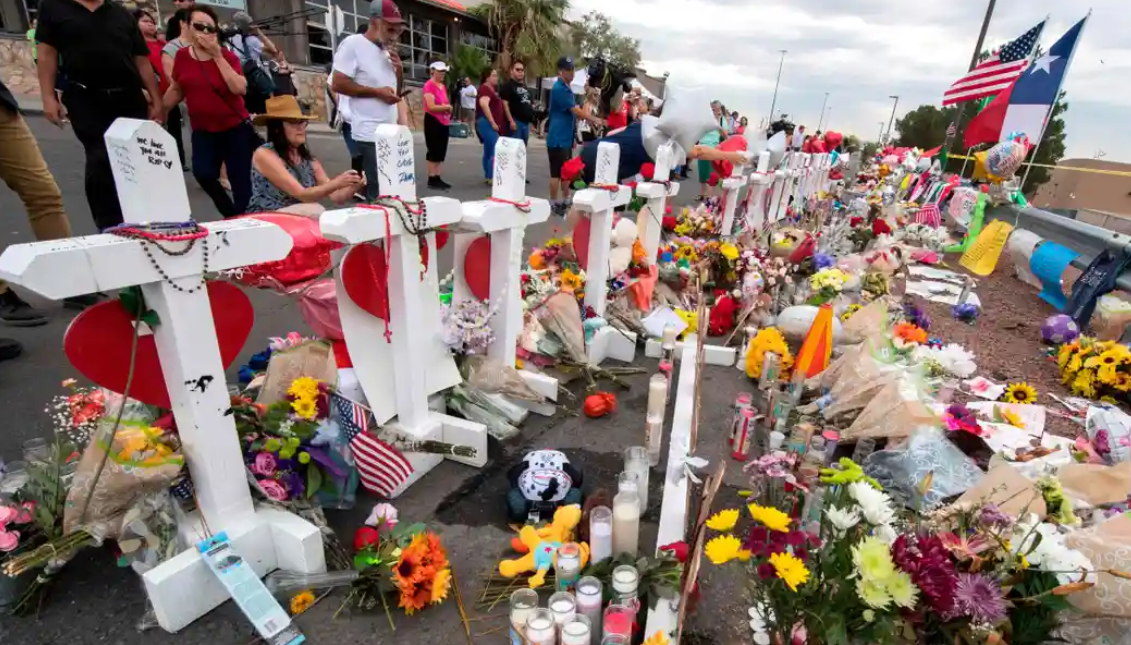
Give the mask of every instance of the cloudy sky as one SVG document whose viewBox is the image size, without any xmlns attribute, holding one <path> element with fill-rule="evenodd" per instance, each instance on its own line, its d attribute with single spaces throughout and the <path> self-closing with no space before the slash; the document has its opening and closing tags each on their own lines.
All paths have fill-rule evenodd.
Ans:
<svg viewBox="0 0 1131 645">
<path fill-rule="evenodd" d="M 940 105 L 944 90 L 966 71 L 986 7 L 985 0 L 932 1 L 909 4 L 874 0 L 571 0 L 573 19 L 593 9 L 605 13 L 624 34 L 640 39 L 644 69 L 656 76 L 669 71 L 672 85 L 701 86 L 755 123 L 769 112 L 782 48 L 787 50 L 775 111 L 815 130 L 825 93 L 830 93 L 824 126 L 874 140 L 892 113 L 892 95 L 900 95 L 896 118 L 922 104 Z M 1106 160 L 1131 162 L 1131 11 L 1129 0 L 1092 0 L 1092 13 L 1064 87 L 1071 105 L 1067 113 L 1067 157 L 1091 157 L 1102 151 Z M 1047 48 L 1088 11 L 1088 4 L 1049 0 L 999 0 L 987 35 L 986 46 L 994 49 L 1050 16 L 1041 43 Z"/>
</svg>

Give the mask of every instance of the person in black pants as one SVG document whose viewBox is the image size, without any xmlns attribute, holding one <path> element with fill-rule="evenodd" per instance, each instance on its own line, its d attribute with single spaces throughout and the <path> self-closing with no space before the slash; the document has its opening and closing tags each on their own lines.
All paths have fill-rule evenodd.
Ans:
<svg viewBox="0 0 1131 645">
<path fill-rule="evenodd" d="M 123 117 L 163 121 L 158 84 L 148 57 L 149 51 L 132 15 L 120 5 L 104 0 L 54 0 L 40 3 L 36 38 L 38 42 L 38 72 L 45 118 L 62 128 L 68 116 L 86 155 L 85 187 L 87 199 L 95 222 L 100 230 L 122 223 L 123 218 L 109 157 L 103 135 L 116 119 Z M 61 103 L 54 93 L 61 59 L 68 77 Z"/>
</svg>

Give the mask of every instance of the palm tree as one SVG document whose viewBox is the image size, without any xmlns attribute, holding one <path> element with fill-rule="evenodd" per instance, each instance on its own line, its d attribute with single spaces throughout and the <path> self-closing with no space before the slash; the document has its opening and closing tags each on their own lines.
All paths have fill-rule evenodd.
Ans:
<svg viewBox="0 0 1131 645">
<path fill-rule="evenodd" d="M 500 48 L 500 67 L 507 70 L 513 57 L 517 56 L 541 75 L 553 74 L 556 60 L 564 49 L 562 36 L 568 31 L 565 14 L 569 6 L 569 0 L 496 0 L 472 8 L 472 13 L 487 23 L 497 40 Z"/>
</svg>

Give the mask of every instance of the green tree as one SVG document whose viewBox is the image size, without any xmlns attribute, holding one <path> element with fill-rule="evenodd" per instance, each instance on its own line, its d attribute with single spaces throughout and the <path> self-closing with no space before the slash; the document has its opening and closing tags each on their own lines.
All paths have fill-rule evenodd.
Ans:
<svg viewBox="0 0 1131 645">
<path fill-rule="evenodd" d="M 1066 148 L 1065 141 L 1065 127 L 1064 114 L 1069 106 L 1065 92 L 1061 91 L 1053 108 L 1052 113 L 1035 158 L 1031 156 L 1030 161 L 1036 164 L 1056 165 L 1064 156 Z M 1052 169 L 1035 166 L 1029 171 L 1028 177 L 1021 191 L 1032 198 L 1039 187 L 1050 180 Z M 1018 172 L 1023 176 L 1025 171 L 1024 167 Z"/>
<path fill-rule="evenodd" d="M 934 105 L 921 105 L 897 120 L 895 125 L 898 135 L 895 142 L 895 146 L 929 149 L 942 144 L 945 139 L 947 127 L 954 119 L 958 111 L 955 107 L 940 108 Z"/>
<path fill-rule="evenodd" d="M 843 145 L 845 150 L 848 151 L 860 150 L 861 144 L 860 138 L 853 134 L 844 135 Z"/>
<path fill-rule="evenodd" d="M 633 70 L 638 66 L 641 58 L 639 40 L 625 36 L 617 31 L 606 15 L 596 11 L 592 11 L 571 26 L 571 40 L 575 53 L 586 59 L 601 57 L 607 61 L 628 70 Z"/>
<path fill-rule="evenodd" d="M 472 7 L 471 13 L 489 26 L 500 47 L 499 67 L 506 70 L 515 57 L 521 58 L 527 65 L 527 78 L 533 78 L 553 73 L 556 61 L 565 47 L 562 36 L 562 26 L 566 24 L 565 14 L 569 6 L 568 0 L 496 0 Z"/>
<path fill-rule="evenodd" d="M 456 46 L 449 62 L 451 69 L 447 76 L 448 85 L 450 89 L 456 88 L 461 80 L 466 77 L 471 79 L 472 83 L 477 84 L 479 83 L 481 73 L 492 65 L 489 56 L 483 50 L 461 43 Z"/>
<path fill-rule="evenodd" d="M 862 156 L 863 159 L 870 159 L 880 148 L 880 144 L 877 142 L 868 142 L 863 145 Z"/>
</svg>

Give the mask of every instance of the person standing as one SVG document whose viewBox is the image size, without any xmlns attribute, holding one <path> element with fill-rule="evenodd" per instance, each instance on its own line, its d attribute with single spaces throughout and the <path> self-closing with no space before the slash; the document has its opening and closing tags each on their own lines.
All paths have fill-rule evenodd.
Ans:
<svg viewBox="0 0 1131 645">
<path fill-rule="evenodd" d="M 481 75 L 481 83 L 477 92 L 477 132 L 483 145 L 482 164 L 486 184 L 490 184 L 493 178 L 493 161 L 498 138 L 507 134 L 504 121 L 505 115 L 504 104 L 496 90 L 498 83 L 498 71 L 489 68 Z"/>
<path fill-rule="evenodd" d="M 0 178 L 23 200 L 34 237 L 39 241 L 69 238 L 71 234 L 70 224 L 65 212 L 61 193 L 43 157 L 33 134 L 21 115 L 16 99 L 0 79 L 0 156 Z M 15 327 L 28 327 L 45 325 L 47 318 L 24 301 L 4 282 L 0 280 L 0 322 Z M 0 361 L 19 355 L 20 345 L 14 340 L 0 338 Z M 95 298 L 86 297 L 66 300 L 64 304 L 81 306 L 94 303 Z"/>
<path fill-rule="evenodd" d="M 799 151 L 801 149 L 807 136 L 804 124 L 796 127 L 796 132 L 792 134 L 792 150 Z M 787 137 L 791 134 L 788 128 L 787 131 Z"/>
<path fill-rule="evenodd" d="M 52 0 L 40 3 L 36 36 L 39 45 L 37 69 L 45 118 L 61 129 L 68 118 L 86 153 L 85 192 L 94 221 L 100 230 L 122 223 L 123 218 L 109 157 L 103 135 L 113 122 L 122 117 L 163 121 L 158 81 L 148 57 L 149 50 L 132 16 L 121 5 L 105 0 Z M 67 74 L 67 82 L 60 101 L 55 90 L 61 63 Z"/>
<path fill-rule="evenodd" d="M 477 89 L 468 76 L 463 79 L 463 87 L 460 91 L 460 101 L 462 113 L 462 120 L 470 126 L 474 127 L 475 121 Z"/>
<path fill-rule="evenodd" d="M 194 0 L 173 0 L 174 13 L 166 18 L 166 31 L 165 38 L 168 43 L 180 37 L 183 27 L 182 23 L 177 18 L 178 13 L 183 10 L 186 11 L 194 4 Z"/>
<path fill-rule="evenodd" d="M 188 30 L 190 45 L 178 51 L 175 57 L 170 86 L 164 97 L 165 109 L 173 109 L 184 99 L 192 129 L 193 173 L 202 189 L 207 193 L 224 218 L 245 214 L 251 195 L 251 158 L 259 143 L 258 135 L 250 123 L 243 97 L 247 90 L 247 81 L 243 75 L 236 55 L 220 46 L 216 13 L 210 6 L 195 4 L 191 10 Z M 226 166 L 232 194 L 228 195 L 220 181 L 221 164 Z"/>
<path fill-rule="evenodd" d="M 350 36 L 341 43 L 334 59 L 332 85 L 334 91 L 349 98 L 349 122 L 351 126 L 351 136 L 361 151 L 366 179 L 366 197 L 373 201 L 380 195 L 375 141 L 377 127 L 384 124 L 394 125 L 398 123 L 401 79 L 401 60 L 395 49 L 405 25 L 399 9 L 392 0 L 373 0 L 370 5 L 370 20 L 365 33 Z"/>
<path fill-rule="evenodd" d="M 190 17 L 190 9 L 178 9 L 172 16 L 166 33 L 167 38 L 160 57 L 161 64 L 162 98 L 167 92 L 173 73 L 175 59 L 177 52 L 188 46 L 188 25 Z M 183 128 L 184 122 L 181 104 L 168 109 L 165 126 L 176 142 L 179 158 L 183 171 L 188 172 L 189 168 L 186 162 L 186 156 L 183 138 Z M 177 34 L 170 38 L 169 34 Z"/>
<path fill-rule="evenodd" d="M 428 177 L 428 188 L 447 190 L 452 187 L 441 178 L 442 169 L 449 143 L 449 128 L 452 110 L 444 80 L 449 68 L 443 61 L 432 62 L 429 69 L 431 77 L 425 84 L 423 89 L 424 119 L 424 133 L 426 145 L 426 158 Z"/>
<path fill-rule="evenodd" d="M 699 140 L 699 144 L 709 148 L 717 146 L 726 135 L 725 126 L 727 116 L 723 107 L 719 101 L 712 101 L 711 107 L 714 118 L 718 128 L 709 131 Z M 711 162 L 700 158 L 697 162 L 697 173 L 701 189 L 698 199 L 702 200 L 710 195 L 709 179 L 714 170 Z"/>
<path fill-rule="evenodd" d="M 747 127 L 748 127 L 748 117 L 741 117 L 739 124 L 736 129 L 736 134 L 744 135 Z"/>
<path fill-rule="evenodd" d="M 522 139 L 528 145 L 531 125 L 534 119 L 534 110 L 529 91 L 525 84 L 525 66 L 522 60 L 516 59 L 511 63 L 510 78 L 501 86 L 499 94 L 504 102 L 504 109 L 510 129 L 511 137 Z"/>
<path fill-rule="evenodd" d="M 569 195 L 568 185 L 563 185 L 561 178 L 562 167 L 572 155 L 576 119 L 580 118 L 590 123 L 600 126 L 605 124 L 601 119 L 584 111 L 577 106 L 570 85 L 574 79 L 575 69 L 573 58 L 566 55 L 557 61 L 558 78 L 551 89 L 548 112 L 548 125 L 546 142 L 550 168 L 550 197 L 552 208 L 559 214 L 564 215 Z"/>
<path fill-rule="evenodd" d="M 265 35 L 259 27 L 253 24 L 250 16 L 245 11 L 237 11 L 232 18 L 238 32 L 230 38 L 228 44 L 238 57 L 242 72 L 249 82 L 248 92 L 245 96 L 245 105 L 251 113 L 260 114 L 265 110 L 266 100 L 272 96 L 288 92 L 276 87 L 276 83 L 267 65 L 267 60 L 273 60 L 279 64 L 280 75 L 290 76 L 291 71 L 277 46 Z"/>
</svg>

